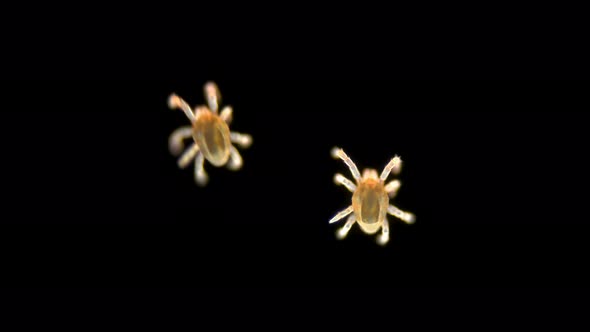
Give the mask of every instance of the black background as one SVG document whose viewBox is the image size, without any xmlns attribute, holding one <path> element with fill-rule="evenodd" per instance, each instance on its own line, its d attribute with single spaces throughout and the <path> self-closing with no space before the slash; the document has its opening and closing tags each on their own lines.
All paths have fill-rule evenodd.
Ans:
<svg viewBox="0 0 590 332">
<path fill-rule="evenodd" d="M 19 326 L 33 322 L 44 327 L 83 320 L 85 327 L 101 323 L 128 329 L 162 319 L 162 330 L 173 330 L 172 324 L 189 317 L 188 327 L 206 327 L 208 320 L 216 327 L 270 324 L 274 330 L 300 325 L 300 329 L 333 328 L 339 324 L 367 331 L 375 323 L 392 330 L 407 321 L 413 329 L 469 326 L 470 331 L 492 326 L 523 329 L 534 323 L 559 330 L 586 314 L 588 277 L 587 166 L 587 82 L 506 80 L 588 78 L 583 21 L 570 7 L 562 13 L 555 5 L 545 14 L 542 6 L 488 6 L 484 9 L 461 5 L 378 8 L 365 3 L 347 14 L 345 6 L 280 8 L 250 4 L 232 16 L 233 5 L 211 11 L 201 2 L 196 9 L 144 5 L 84 8 L 52 6 L 5 10 L 0 78 L 0 205 L 0 280 L 1 324 L 14 317 Z M 166 109 L 166 97 L 175 91 L 193 105 L 204 102 L 201 90 L 206 80 L 215 80 L 235 113 L 233 129 L 254 135 L 254 147 L 242 151 L 245 167 L 238 173 L 206 166 L 212 181 L 205 190 L 193 184 L 192 170 L 180 170 L 166 148 L 169 133 L 188 122 L 181 112 Z M 381 169 L 394 154 L 405 160 L 397 206 L 417 214 L 417 224 L 410 226 L 391 220 L 392 241 L 383 249 L 355 227 L 344 242 L 333 238 L 338 226 L 326 222 L 349 203 L 350 193 L 332 183 L 334 172 L 348 173 L 342 162 L 329 158 L 332 146 L 342 146 L 359 166 Z M 452 81 L 448 79 L 500 79 L 504 81 Z M 410 81 L 406 79 L 439 79 L 434 81 Z"/>
<path fill-rule="evenodd" d="M 264 80 L 196 75 L 184 80 L 5 81 L 2 94 L 3 190 L 3 214 L 0 231 L 4 287 L 224 287 L 371 287 L 378 288 L 437 287 L 587 287 L 588 223 L 583 210 L 586 200 L 583 176 L 587 140 L 585 119 L 587 83 L 569 82 L 486 81 Z M 167 149 L 168 136 L 175 128 L 188 123 L 182 112 L 167 109 L 166 96 L 175 91 L 192 105 L 204 103 L 201 86 L 208 80 L 217 81 L 225 104 L 234 106 L 233 130 L 251 134 L 255 140 L 251 149 L 241 150 L 245 167 L 238 172 L 206 165 L 211 181 L 204 189 L 194 185 L 192 167 L 181 171 Z M 380 170 L 396 153 L 403 158 L 402 186 L 394 204 L 417 215 L 417 224 L 408 226 L 391 217 L 391 242 L 384 249 L 354 226 L 346 240 L 336 241 L 334 233 L 341 224 L 328 225 L 329 218 L 350 204 L 351 194 L 331 181 L 336 171 L 351 177 L 344 164 L 329 157 L 332 146 L 342 146 L 361 170 L 368 167 Z"/>
</svg>

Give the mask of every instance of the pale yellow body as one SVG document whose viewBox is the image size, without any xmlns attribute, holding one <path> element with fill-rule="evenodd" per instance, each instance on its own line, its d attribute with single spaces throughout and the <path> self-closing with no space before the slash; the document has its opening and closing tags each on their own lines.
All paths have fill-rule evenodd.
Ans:
<svg viewBox="0 0 590 332">
<path fill-rule="evenodd" d="M 370 177 L 366 179 L 363 177 L 357 187 L 353 194 L 352 201 L 353 210 L 356 221 L 364 232 L 368 234 L 374 234 L 381 228 L 386 217 L 387 211 L 389 204 L 389 198 L 382 182 L 377 178 Z M 373 169 L 372 171 L 376 173 Z"/>
<path fill-rule="evenodd" d="M 179 168 L 186 168 L 194 159 L 195 165 L 195 181 L 202 186 L 208 182 L 208 176 L 204 169 L 204 161 L 206 160 L 216 167 L 226 166 L 233 171 L 242 168 L 242 158 L 233 143 L 245 148 L 251 146 L 252 140 L 250 135 L 230 131 L 229 126 L 232 116 L 232 109 L 228 106 L 218 113 L 219 104 L 221 100 L 221 96 L 217 87 L 213 82 L 208 82 L 204 89 L 207 100 L 208 106 L 197 106 L 194 112 L 186 102 L 173 93 L 168 100 L 170 108 L 183 110 L 191 122 L 191 126 L 182 127 L 173 132 L 169 141 L 169 148 L 174 155 L 178 155 L 184 151 L 178 162 Z M 183 140 L 193 137 L 193 144 L 185 150 Z"/>
<path fill-rule="evenodd" d="M 344 186 L 353 193 L 352 200 L 352 204 L 346 209 L 340 212 L 330 220 L 330 224 L 349 216 L 344 226 L 338 231 L 337 236 L 341 239 L 345 237 L 354 223 L 358 223 L 362 231 L 368 234 L 375 234 L 381 229 L 382 233 L 377 242 L 383 245 L 389 241 L 389 224 L 387 218 L 388 213 L 410 224 L 416 220 L 413 214 L 400 210 L 389 202 L 396 194 L 401 184 L 398 180 L 394 180 L 387 184 L 384 183 L 392 170 L 395 175 L 399 173 L 401 169 L 401 159 L 397 156 L 392 159 L 384 169 L 379 177 L 375 169 L 365 169 L 362 178 L 356 166 L 344 152 L 342 149 L 334 148 L 331 154 L 336 158 L 341 158 L 347 165 L 357 183 L 352 182 L 340 174 L 336 174 L 334 179 L 336 183 Z"/>
<path fill-rule="evenodd" d="M 196 116 L 196 120 L 193 124 L 193 137 L 205 159 L 215 166 L 222 166 L 226 164 L 230 157 L 230 149 L 231 145 L 230 136 L 230 131 L 228 125 L 217 115 L 204 108 L 198 108 Z"/>
</svg>

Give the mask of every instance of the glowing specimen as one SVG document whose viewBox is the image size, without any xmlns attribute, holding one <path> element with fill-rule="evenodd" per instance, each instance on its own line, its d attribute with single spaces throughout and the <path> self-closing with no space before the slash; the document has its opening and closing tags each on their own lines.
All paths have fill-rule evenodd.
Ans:
<svg viewBox="0 0 590 332">
<path fill-rule="evenodd" d="M 356 221 L 366 234 L 376 234 L 381 227 L 381 235 L 377 240 L 378 244 L 385 245 L 389 240 L 389 226 L 387 218 L 388 213 L 409 224 L 415 223 L 415 216 L 409 212 L 405 212 L 390 204 L 389 199 L 395 197 L 401 184 L 400 180 L 394 180 L 385 185 L 385 183 L 391 171 L 396 175 L 401 172 L 401 160 L 397 155 L 388 163 L 380 175 L 373 169 L 365 169 L 361 177 L 357 167 L 341 148 L 333 148 L 331 152 L 333 157 L 342 159 L 349 168 L 356 183 L 354 183 L 340 174 L 336 174 L 334 178 L 335 183 L 342 185 L 352 192 L 352 205 L 340 212 L 328 222 L 333 223 L 349 216 L 344 226 L 337 231 L 337 238 L 344 239 Z"/>
<path fill-rule="evenodd" d="M 206 160 L 216 167 L 226 166 L 233 171 L 241 168 L 243 163 L 239 153 L 232 143 L 244 148 L 250 147 L 253 138 L 249 135 L 230 131 L 228 126 L 232 118 L 232 108 L 228 105 L 218 114 L 221 97 L 219 90 L 215 83 L 209 82 L 203 87 L 208 106 L 202 105 L 195 107 L 194 113 L 188 104 L 181 98 L 173 93 L 168 100 L 168 104 L 171 109 L 181 109 L 191 122 L 191 126 L 180 127 L 171 134 L 169 141 L 169 148 L 171 153 L 176 156 L 181 155 L 178 161 L 178 167 L 185 169 L 194 159 L 195 165 L 195 180 L 198 185 L 203 186 L 208 182 L 208 176 L 204 169 L 204 161 Z M 188 148 L 184 149 L 184 140 L 192 137 L 193 142 Z"/>
</svg>

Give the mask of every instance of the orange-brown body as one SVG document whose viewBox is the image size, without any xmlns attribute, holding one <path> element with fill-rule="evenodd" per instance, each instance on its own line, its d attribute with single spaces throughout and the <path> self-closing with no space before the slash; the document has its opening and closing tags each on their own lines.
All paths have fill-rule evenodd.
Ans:
<svg viewBox="0 0 590 332">
<path fill-rule="evenodd" d="M 196 119 L 193 124 L 193 137 L 198 145 L 206 160 L 215 166 L 219 167 L 226 164 L 230 156 L 230 148 L 231 144 L 230 139 L 230 131 L 228 126 L 218 115 L 213 113 L 206 108 L 199 108 L 196 115 Z"/>
<path fill-rule="evenodd" d="M 328 223 L 334 223 L 348 216 L 345 225 L 338 230 L 336 234 L 339 239 L 345 238 L 354 223 L 358 223 L 362 231 L 368 234 L 374 234 L 381 230 L 381 234 L 376 241 L 383 246 L 389 241 L 389 223 L 387 219 L 387 214 L 391 214 L 409 224 L 414 223 L 416 217 L 412 214 L 401 210 L 390 204 L 390 198 L 394 197 L 401 184 L 399 180 L 394 180 L 386 184 L 385 182 L 391 172 L 398 174 L 401 169 L 401 158 L 394 156 L 379 175 L 375 169 L 364 169 L 362 176 L 353 161 L 339 148 L 333 148 L 331 152 L 333 157 L 342 159 L 349 168 L 356 183 L 337 173 L 334 178 L 335 183 L 344 186 L 352 193 L 352 204 L 345 209 L 337 213 Z"/>
<path fill-rule="evenodd" d="M 172 109 L 181 109 L 190 121 L 192 126 L 184 126 L 177 129 L 169 136 L 169 150 L 175 156 L 181 155 L 178 161 L 179 168 L 185 168 L 194 160 L 195 168 L 195 181 L 200 186 L 205 186 L 209 179 L 204 167 L 205 160 L 217 167 L 225 166 L 229 169 L 235 171 L 241 168 L 243 164 L 242 158 L 234 144 L 245 149 L 252 144 L 252 136 L 230 130 L 229 125 L 232 119 L 233 109 L 229 106 L 225 106 L 220 110 L 221 95 L 217 86 L 214 82 L 207 82 L 204 88 L 207 105 L 197 106 L 193 112 L 190 105 L 176 94 L 171 94 L 168 99 L 168 106 Z M 183 141 L 191 137 L 194 142 L 185 151 Z"/>
<path fill-rule="evenodd" d="M 386 216 L 389 203 L 389 198 L 382 182 L 379 179 L 370 178 L 366 179 L 362 179 L 353 194 L 352 203 L 355 218 L 361 228 L 365 233 L 372 234 L 376 233 L 381 227 Z"/>
</svg>

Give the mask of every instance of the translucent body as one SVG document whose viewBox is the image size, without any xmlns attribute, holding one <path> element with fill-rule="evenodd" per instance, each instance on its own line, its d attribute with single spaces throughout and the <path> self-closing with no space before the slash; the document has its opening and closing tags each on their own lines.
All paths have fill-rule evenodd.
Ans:
<svg viewBox="0 0 590 332">
<path fill-rule="evenodd" d="M 193 124 L 193 137 L 202 152 L 204 157 L 212 164 L 219 167 L 226 164 L 230 156 L 230 148 L 231 144 L 230 139 L 230 131 L 228 125 L 217 115 L 205 109 L 199 109 L 196 120 Z"/>
<path fill-rule="evenodd" d="M 368 234 L 373 234 L 378 231 L 385 220 L 389 203 L 389 198 L 382 182 L 377 179 L 370 178 L 361 182 L 353 193 L 352 202 L 353 209 L 356 220 L 363 231 Z"/>
<path fill-rule="evenodd" d="M 364 169 L 362 176 L 353 161 L 340 148 L 333 148 L 331 153 L 333 157 L 342 159 L 350 169 L 354 182 L 337 173 L 334 178 L 335 183 L 344 186 L 352 193 L 352 205 L 337 213 L 328 223 L 334 223 L 348 216 L 345 225 L 338 230 L 336 234 L 339 239 L 345 238 L 352 226 L 357 222 L 364 233 L 375 234 L 381 229 L 381 234 L 377 239 L 378 244 L 385 245 L 389 240 L 389 223 L 387 219 L 387 214 L 392 215 L 409 224 L 415 223 L 415 216 L 411 213 L 399 209 L 395 206 L 390 204 L 390 199 L 396 196 L 401 184 L 399 180 L 394 180 L 386 184 L 385 182 L 391 172 L 398 175 L 401 170 L 401 159 L 397 156 L 391 159 L 379 176 L 375 169 Z"/>
<path fill-rule="evenodd" d="M 169 151 L 176 156 L 180 156 L 178 163 L 179 168 L 185 168 L 194 160 L 195 168 L 194 174 L 196 183 L 200 186 L 207 185 L 208 177 L 204 167 L 205 160 L 217 167 L 226 166 L 229 170 L 239 170 L 243 164 L 242 158 L 235 145 L 247 149 L 252 143 L 252 137 L 247 134 L 231 131 L 229 125 L 232 120 L 233 109 L 228 105 L 219 111 L 221 96 L 216 84 L 209 81 L 204 88 L 205 95 L 208 105 L 197 106 L 193 111 L 188 103 L 175 94 L 171 94 L 168 99 L 168 106 L 172 109 L 181 109 L 190 121 L 191 125 L 178 128 L 169 136 Z M 184 141 L 190 138 L 194 141 L 185 149 Z"/>
</svg>

